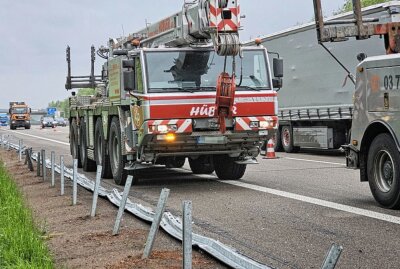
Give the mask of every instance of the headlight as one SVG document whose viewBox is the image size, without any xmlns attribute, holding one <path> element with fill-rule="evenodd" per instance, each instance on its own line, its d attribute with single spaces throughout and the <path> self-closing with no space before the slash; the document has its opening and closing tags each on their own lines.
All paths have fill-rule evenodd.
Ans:
<svg viewBox="0 0 400 269">
<path fill-rule="evenodd" d="M 170 131 L 176 131 L 178 129 L 176 124 L 171 124 L 169 125 L 157 125 L 157 131 L 161 133 L 166 133 Z"/>
<path fill-rule="evenodd" d="M 26 119 L 26 123 L 29 123 L 31 121 L 27 120 Z"/>
<path fill-rule="evenodd" d="M 272 122 L 268 121 L 260 121 L 260 129 L 268 129 L 273 127 L 273 122 L 271 121 Z"/>
<path fill-rule="evenodd" d="M 257 121 L 251 121 L 249 125 L 250 128 L 259 128 L 259 123 L 261 122 Z"/>
<path fill-rule="evenodd" d="M 158 125 L 157 127 L 157 131 L 163 133 L 169 132 L 168 131 L 168 126 L 166 125 Z"/>
</svg>

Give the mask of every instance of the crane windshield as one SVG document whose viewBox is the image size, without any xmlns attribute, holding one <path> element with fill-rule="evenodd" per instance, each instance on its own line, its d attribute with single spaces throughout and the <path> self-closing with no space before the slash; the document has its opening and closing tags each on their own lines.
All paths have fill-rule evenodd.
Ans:
<svg viewBox="0 0 400 269">
<path fill-rule="evenodd" d="M 224 63 L 225 57 L 218 56 L 215 51 L 160 51 L 156 52 L 150 51 L 146 52 L 146 59 L 148 86 L 148 91 L 157 93 L 164 92 L 172 92 L 187 91 L 191 92 L 202 91 L 215 91 L 218 76 L 224 69 Z M 236 78 L 237 90 L 247 90 L 251 89 L 260 90 L 271 90 L 265 51 L 261 49 L 259 50 L 243 50 L 243 60 L 236 56 Z M 226 72 L 232 75 L 232 57 L 227 57 L 226 62 Z M 241 69 L 242 67 L 242 79 L 240 79 Z"/>
</svg>

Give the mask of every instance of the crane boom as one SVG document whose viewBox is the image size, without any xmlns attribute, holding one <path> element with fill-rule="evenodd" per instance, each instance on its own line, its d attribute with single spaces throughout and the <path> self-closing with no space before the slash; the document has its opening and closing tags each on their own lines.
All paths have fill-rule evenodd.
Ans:
<svg viewBox="0 0 400 269">
<path fill-rule="evenodd" d="M 197 0 L 192 2 L 184 4 L 181 11 L 159 21 L 148 25 L 143 29 L 128 36 L 116 40 L 111 40 L 110 45 L 110 50 L 119 49 L 126 49 L 131 47 L 133 41 L 138 40 L 145 47 L 157 47 L 161 46 L 170 47 L 177 47 L 206 44 L 211 41 L 220 56 L 234 56 L 238 54 L 239 48 L 240 11 L 239 0 L 230 1 L 222 0 Z"/>
</svg>

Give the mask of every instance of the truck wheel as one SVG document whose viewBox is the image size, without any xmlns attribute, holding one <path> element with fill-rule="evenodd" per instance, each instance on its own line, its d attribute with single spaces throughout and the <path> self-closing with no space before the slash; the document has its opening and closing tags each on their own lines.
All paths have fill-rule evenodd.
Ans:
<svg viewBox="0 0 400 269">
<path fill-rule="evenodd" d="M 292 126 L 283 126 L 281 132 L 281 141 L 283 149 L 286 153 L 295 153 L 299 151 L 300 149 L 300 147 L 295 147 L 293 144 L 293 131 L 291 127 Z"/>
<path fill-rule="evenodd" d="M 125 185 L 127 176 L 127 172 L 124 168 L 126 161 L 126 157 L 123 156 L 122 153 L 121 132 L 119 119 L 117 117 L 113 117 L 110 127 L 109 136 L 109 146 L 110 164 L 113 177 L 116 184 L 121 185 Z"/>
<path fill-rule="evenodd" d="M 30 123 L 29 125 L 27 125 L 26 124 L 25 129 L 30 129 L 31 127 Z"/>
<path fill-rule="evenodd" d="M 185 163 L 185 157 L 176 157 L 172 158 L 169 158 L 166 162 L 166 167 L 169 168 L 182 168 Z"/>
<path fill-rule="evenodd" d="M 80 148 L 78 144 L 78 127 L 76 121 L 76 119 L 72 119 L 70 127 L 70 150 L 72 158 L 78 160 L 78 167 L 81 168 L 82 168 L 82 166 L 80 154 Z"/>
<path fill-rule="evenodd" d="M 275 152 L 282 152 L 283 150 L 282 142 L 281 137 L 281 130 L 282 129 L 278 128 L 273 138 L 274 142 L 274 148 Z"/>
<path fill-rule="evenodd" d="M 95 156 L 96 164 L 102 166 L 102 172 L 101 177 L 104 178 L 112 178 L 112 176 L 109 157 L 106 153 L 107 141 L 104 136 L 102 120 L 101 118 L 98 118 L 96 122 L 95 131 L 95 145 L 94 152 Z"/>
<path fill-rule="evenodd" d="M 81 140 L 80 150 L 82 166 L 83 170 L 86 171 L 91 172 L 96 170 L 96 163 L 92 160 L 88 158 L 87 150 L 88 148 L 87 141 L 86 124 L 82 117 L 80 127 L 80 142 Z"/>
<path fill-rule="evenodd" d="M 209 174 L 213 173 L 215 169 L 214 170 L 213 156 L 212 156 L 202 155 L 204 156 L 200 156 L 196 159 L 188 158 L 189 162 L 189 165 L 194 175 L 195 174 Z"/>
<path fill-rule="evenodd" d="M 384 133 L 377 136 L 373 141 L 369 150 L 368 155 L 367 167 L 370 189 L 376 201 L 385 208 L 396 209 L 400 208 L 400 154 L 392 137 L 388 134 Z"/>
<path fill-rule="evenodd" d="M 242 178 L 244 174 L 246 169 L 246 165 L 244 164 L 237 164 L 236 161 L 240 158 L 236 157 L 234 158 L 227 156 L 229 155 L 217 155 L 213 157 L 214 161 L 215 171 L 219 179 L 224 180 L 237 180 Z"/>
</svg>

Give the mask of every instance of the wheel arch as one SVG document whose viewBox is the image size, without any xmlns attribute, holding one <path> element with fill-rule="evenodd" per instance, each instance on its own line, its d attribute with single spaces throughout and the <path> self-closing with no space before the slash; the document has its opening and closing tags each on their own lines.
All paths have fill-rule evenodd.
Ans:
<svg viewBox="0 0 400 269">
<path fill-rule="evenodd" d="M 379 134 L 386 133 L 390 134 L 395 143 L 398 150 L 400 151 L 400 145 L 398 140 L 396 137 L 395 133 L 389 124 L 381 120 L 377 120 L 372 122 L 371 122 L 365 131 L 361 142 L 360 151 L 360 177 L 361 181 L 368 181 L 367 168 L 367 156 L 372 142 Z"/>
</svg>

